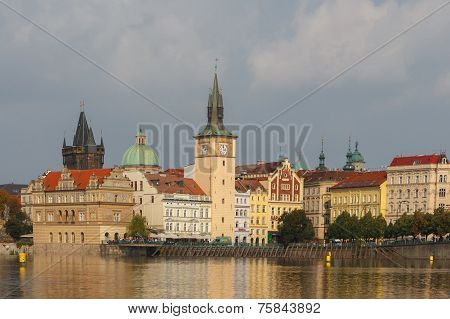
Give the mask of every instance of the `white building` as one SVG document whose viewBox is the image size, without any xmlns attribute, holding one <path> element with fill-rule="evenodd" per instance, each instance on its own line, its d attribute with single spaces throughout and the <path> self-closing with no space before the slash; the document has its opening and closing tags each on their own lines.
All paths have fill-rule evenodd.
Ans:
<svg viewBox="0 0 450 319">
<path fill-rule="evenodd" d="M 152 232 L 152 236 L 167 240 L 186 240 L 207 241 L 211 241 L 211 200 L 203 191 L 194 180 L 182 176 L 178 170 L 169 170 L 164 173 L 155 173 L 147 174 L 137 170 L 135 171 L 127 171 L 126 174 L 131 181 L 134 191 L 134 214 L 139 214 L 146 217 L 148 226 Z"/>
<path fill-rule="evenodd" d="M 450 165 L 445 154 L 434 154 L 430 155 L 423 155 L 404 157 L 397 157 L 393 159 L 390 165 L 387 169 L 387 222 L 394 221 L 405 213 L 410 214 L 419 211 L 432 213 L 437 207 L 450 208 L 450 197 L 448 193 L 450 189 Z"/>
<path fill-rule="evenodd" d="M 250 194 L 251 190 L 247 188 L 238 180 L 235 183 L 235 220 L 234 243 L 249 243 L 250 227 Z"/>
</svg>

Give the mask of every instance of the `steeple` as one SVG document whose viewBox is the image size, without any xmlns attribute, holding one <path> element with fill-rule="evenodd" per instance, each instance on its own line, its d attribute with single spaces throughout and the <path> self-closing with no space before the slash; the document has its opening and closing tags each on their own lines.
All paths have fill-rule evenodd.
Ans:
<svg viewBox="0 0 450 319">
<path fill-rule="evenodd" d="M 365 163 L 363 155 L 360 152 L 358 148 L 359 144 L 357 140 L 355 143 L 355 149 L 352 155 L 352 163 L 357 171 L 361 171 L 364 170 L 364 165 Z"/>
<path fill-rule="evenodd" d="M 64 148 L 68 145 L 66 145 L 66 140 L 64 136 L 63 144 L 63 148 Z"/>
<path fill-rule="evenodd" d="M 320 170 L 327 170 L 329 169 L 325 166 L 325 162 L 324 145 L 324 141 L 323 137 L 321 143 L 322 145 L 321 152 L 319 156 L 319 166 L 315 169 Z"/>
<path fill-rule="evenodd" d="M 223 123 L 224 114 L 223 105 L 223 99 L 220 90 L 218 82 L 217 72 L 214 72 L 213 86 L 208 99 L 207 115 L 208 121 L 207 125 L 200 131 L 199 136 L 210 135 L 226 135 L 231 136 L 232 134 L 225 127 Z"/>
<path fill-rule="evenodd" d="M 352 158 L 353 154 L 351 150 L 351 136 L 349 136 L 349 140 L 348 151 L 346 156 L 347 160 L 345 165 L 343 168 L 344 171 L 354 171 L 355 169 Z"/>
<path fill-rule="evenodd" d="M 85 104 L 83 100 L 80 103 L 80 113 L 76 132 L 74 136 L 73 142 L 73 146 L 79 146 L 96 145 L 95 140 L 93 133 L 92 128 L 90 128 L 84 111 Z"/>
</svg>

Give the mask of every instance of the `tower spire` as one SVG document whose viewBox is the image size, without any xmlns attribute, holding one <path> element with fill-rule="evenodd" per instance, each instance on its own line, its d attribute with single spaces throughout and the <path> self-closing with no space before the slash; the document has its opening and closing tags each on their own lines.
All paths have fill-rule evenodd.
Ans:
<svg viewBox="0 0 450 319">
<path fill-rule="evenodd" d="M 351 136 L 349 136 L 348 143 L 348 151 L 346 156 L 347 160 L 345 165 L 343 168 L 343 170 L 348 171 L 354 171 L 355 169 L 355 165 L 354 167 L 352 158 L 353 154 L 351 150 Z"/>
<path fill-rule="evenodd" d="M 322 136 L 321 143 L 321 152 L 319 156 L 319 167 L 318 165 L 317 170 L 327 170 L 327 166 L 326 168 L 325 163 L 324 144 L 324 139 Z"/>
</svg>

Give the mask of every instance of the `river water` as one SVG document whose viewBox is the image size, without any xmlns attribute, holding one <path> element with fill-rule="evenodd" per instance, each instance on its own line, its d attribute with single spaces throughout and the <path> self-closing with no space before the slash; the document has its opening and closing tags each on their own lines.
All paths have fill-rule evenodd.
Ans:
<svg viewBox="0 0 450 319">
<path fill-rule="evenodd" d="M 28 259 L 26 266 L 20 266 L 16 256 L 0 256 L 0 298 L 181 298 L 450 298 L 450 265 L 445 263 L 422 261 L 413 261 L 406 264 L 389 261 L 366 261 L 334 260 L 328 264 L 321 260 L 295 261 L 259 258 L 252 259 L 240 258 L 141 258 L 82 256 L 72 256 L 66 257 L 37 255 Z"/>
</svg>

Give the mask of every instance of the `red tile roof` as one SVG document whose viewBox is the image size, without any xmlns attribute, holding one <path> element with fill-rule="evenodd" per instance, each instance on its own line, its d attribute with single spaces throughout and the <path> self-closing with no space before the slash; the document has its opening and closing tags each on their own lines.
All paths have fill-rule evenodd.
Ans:
<svg viewBox="0 0 450 319">
<path fill-rule="evenodd" d="M 201 188 L 193 179 L 181 177 L 175 174 L 168 174 L 160 173 L 158 174 L 146 174 L 145 176 L 151 185 L 155 187 L 159 193 L 178 194 L 201 195 L 206 195 L 204 191 Z"/>
<path fill-rule="evenodd" d="M 395 157 L 391 162 L 390 166 L 402 166 L 417 165 L 436 164 L 440 163 L 441 159 L 445 157 L 446 159 L 446 154 L 434 154 L 430 155 L 417 155 L 419 156 Z"/>
<path fill-rule="evenodd" d="M 73 180 L 74 180 L 74 184 L 77 189 L 84 190 L 88 186 L 90 177 L 94 174 L 96 176 L 99 184 L 101 184 L 104 178 L 110 174 L 111 169 L 92 169 L 88 170 L 69 170 Z M 57 172 L 49 172 L 46 176 L 43 181 L 43 186 L 46 191 L 52 191 L 56 190 L 56 188 L 61 177 L 61 171 Z"/>
<path fill-rule="evenodd" d="M 236 190 L 240 191 L 245 192 L 250 189 L 251 191 L 255 191 L 259 186 L 264 191 L 266 190 L 264 186 L 262 185 L 258 179 L 244 179 L 240 180 L 236 180 L 235 182 L 235 186 Z"/>
<path fill-rule="evenodd" d="M 351 176 L 358 174 L 362 174 L 362 172 L 357 172 L 333 170 L 324 171 L 316 170 L 301 170 L 297 172 L 298 177 L 304 177 L 304 184 L 311 183 L 327 181 L 332 181 L 339 182 L 344 180 Z"/>
<path fill-rule="evenodd" d="M 360 174 L 356 174 L 349 177 L 343 181 L 330 188 L 335 189 L 356 188 L 371 187 L 376 187 L 380 185 L 387 180 L 387 175 L 386 171 L 378 171 L 374 172 L 364 172 Z"/>
<path fill-rule="evenodd" d="M 170 168 L 164 171 L 164 173 L 168 175 L 176 175 L 180 177 L 184 177 L 184 169 L 182 168 Z"/>
</svg>

